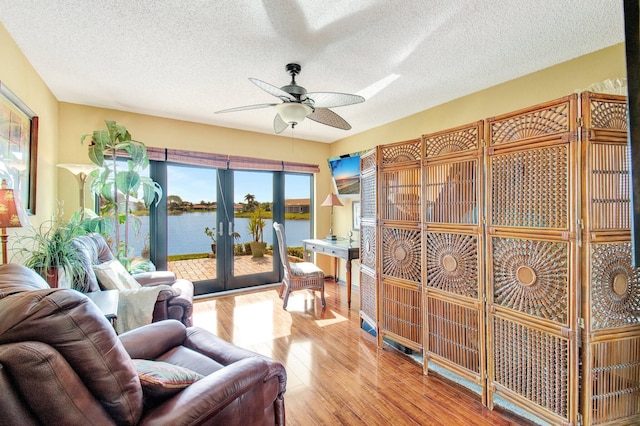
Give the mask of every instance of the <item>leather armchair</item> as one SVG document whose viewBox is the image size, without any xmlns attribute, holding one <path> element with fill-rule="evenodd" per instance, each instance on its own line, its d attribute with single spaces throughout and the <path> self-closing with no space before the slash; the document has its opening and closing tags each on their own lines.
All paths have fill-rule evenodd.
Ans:
<svg viewBox="0 0 640 426">
<path fill-rule="evenodd" d="M 166 319 L 176 319 L 188 327 L 193 325 L 192 315 L 193 309 L 193 282 L 183 279 L 176 279 L 175 273 L 168 271 L 156 271 L 137 274 L 132 274 L 133 278 L 143 286 L 167 285 L 171 286 L 171 290 L 164 290 L 160 291 L 154 308 L 152 321 L 154 322 Z M 85 275 L 85 281 L 81 286 L 85 292 L 97 291 L 101 288 L 92 267 L 114 259 L 113 254 L 103 236 L 99 234 L 94 233 L 77 237 L 73 241 L 75 247 L 83 254 Z"/>
<path fill-rule="evenodd" d="M 109 323 L 94 304 L 82 293 L 69 289 L 51 289 L 37 273 L 21 265 L 10 264 L 0 266 L 0 400 L 1 424 L 31 425 L 44 424 L 84 425 L 89 424 L 151 425 L 156 424 L 186 425 L 209 424 L 240 425 L 285 424 L 284 393 L 286 389 L 286 372 L 283 365 L 259 354 L 235 346 L 198 327 L 187 328 L 178 321 L 170 320 L 154 323 L 117 336 Z M 143 404 L 143 389 L 131 358 L 165 361 L 197 372 L 205 376 L 174 395 L 150 405 Z"/>
</svg>

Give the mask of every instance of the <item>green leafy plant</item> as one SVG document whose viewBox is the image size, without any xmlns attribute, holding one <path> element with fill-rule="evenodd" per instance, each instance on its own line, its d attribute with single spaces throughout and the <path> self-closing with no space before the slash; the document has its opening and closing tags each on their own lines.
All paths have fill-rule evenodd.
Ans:
<svg viewBox="0 0 640 426">
<path fill-rule="evenodd" d="M 253 242 L 263 242 L 264 232 L 264 228 L 266 224 L 265 220 L 266 212 L 263 206 L 259 205 L 254 209 L 249 219 L 248 229 L 253 238 Z"/>
<path fill-rule="evenodd" d="M 43 222 L 39 227 L 28 230 L 26 234 L 21 235 L 13 240 L 13 246 L 15 250 L 15 256 L 22 258 L 24 265 L 37 271 L 52 287 L 59 286 L 58 279 L 62 270 L 64 278 L 70 282 L 69 287 L 82 291 L 83 287 L 85 270 L 84 259 L 71 241 L 76 237 L 87 233 L 77 222 L 63 223 L 55 221 Z"/>
<path fill-rule="evenodd" d="M 142 189 L 142 201 L 147 209 L 153 202 L 158 203 L 162 196 L 162 190 L 158 183 L 146 176 L 140 174 L 149 164 L 146 147 L 142 142 L 133 140 L 128 130 L 114 121 L 105 120 L 106 130 L 96 130 L 92 133 L 82 135 L 81 140 L 82 144 L 89 136 L 91 141 L 88 148 L 88 155 L 91 161 L 101 168 L 91 173 L 93 179 L 90 188 L 93 193 L 99 195 L 106 204 L 101 208 L 100 215 L 111 217 L 115 234 L 114 241 L 115 249 L 118 259 L 126 265 L 129 259 L 129 231 L 132 220 L 131 197 L 138 197 Z M 126 158 L 126 170 L 118 170 L 118 156 Z M 120 225 L 124 225 L 124 237 L 121 236 Z"/>
</svg>

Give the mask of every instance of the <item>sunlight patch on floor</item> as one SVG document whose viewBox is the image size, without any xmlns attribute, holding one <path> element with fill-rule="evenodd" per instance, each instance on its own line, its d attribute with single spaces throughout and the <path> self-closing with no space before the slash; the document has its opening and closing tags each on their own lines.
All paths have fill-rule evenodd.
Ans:
<svg viewBox="0 0 640 426">
<path fill-rule="evenodd" d="M 198 311 L 194 310 L 193 317 L 193 322 L 194 326 L 200 327 L 214 334 L 218 335 L 218 326 L 216 306 L 216 300 L 210 300 L 202 303 L 206 303 L 207 308 L 206 310 Z"/>
<path fill-rule="evenodd" d="M 330 325 L 343 322 L 348 320 L 347 318 L 343 316 L 338 314 L 334 311 L 328 311 L 329 315 L 328 314 L 326 318 L 319 319 L 314 322 L 320 327 L 324 327 Z"/>
</svg>

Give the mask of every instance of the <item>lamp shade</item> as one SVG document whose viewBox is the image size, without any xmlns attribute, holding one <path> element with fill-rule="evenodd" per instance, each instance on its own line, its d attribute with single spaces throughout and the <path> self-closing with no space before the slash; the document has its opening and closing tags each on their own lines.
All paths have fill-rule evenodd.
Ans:
<svg viewBox="0 0 640 426">
<path fill-rule="evenodd" d="M 295 125 L 301 123 L 307 115 L 312 112 L 312 108 L 307 105 L 295 102 L 284 102 L 286 103 L 278 104 L 275 106 L 277 110 L 284 122 Z"/>
<path fill-rule="evenodd" d="M 343 206 L 343 204 L 338 197 L 338 196 L 333 193 L 330 193 L 321 205 L 322 206 Z"/>
<path fill-rule="evenodd" d="M 2 183 L 0 186 L 0 228 L 19 227 L 30 226 L 30 222 L 24 209 L 13 190 L 6 187 L 6 181 L 2 179 Z"/>
<path fill-rule="evenodd" d="M 63 168 L 69 171 L 73 174 L 77 176 L 83 173 L 86 175 L 90 174 L 94 170 L 98 168 L 98 166 L 94 164 L 58 164 L 57 167 Z"/>
</svg>

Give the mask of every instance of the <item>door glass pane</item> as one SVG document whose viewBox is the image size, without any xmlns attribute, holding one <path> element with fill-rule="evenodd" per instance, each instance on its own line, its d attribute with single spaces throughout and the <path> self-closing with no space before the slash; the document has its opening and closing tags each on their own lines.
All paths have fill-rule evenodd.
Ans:
<svg viewBox="0 0 640 426">
<path fill-rule="evenodd" d="M 233 273 L 234 277 L 274 271 L 272 252 L 271 250 L 273 246 L 272 235 L 273 176 L 271 172 L 241 171 L 234 171 L 234 258 Z M 263 255 L 258 254 L 262 249 Z M 253 243 L 261 243 L 257 245 Z"/>
<path fill-rule="evenodd" d="M 217 237 L 216 219 L 217 203 L 217 193 L 216 189 L 217 169 L 179 165 L 167 165 L 167 202 L 168 224 L 167 240 L 168 248 L 168 266 L 177 276 L 194 281 L 211 280 L 217 277 L 216 259 Z"/>
<path fill-rule="evenodd" d="M 311 175 L 305 174 L 285 174 L 285 233 L 289 254 L 303 259 L 302 244 L 301 240 L 310 238 L 311 234 L 310 210 L 311 206 Z"/>
</svg>

